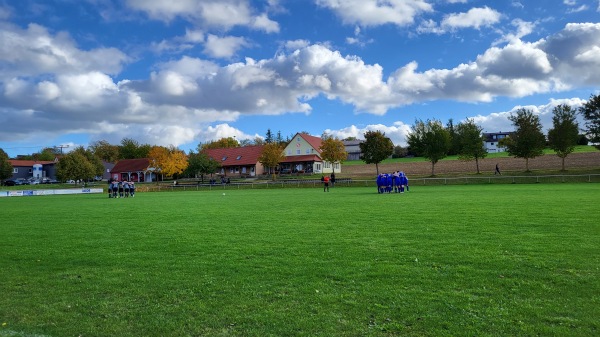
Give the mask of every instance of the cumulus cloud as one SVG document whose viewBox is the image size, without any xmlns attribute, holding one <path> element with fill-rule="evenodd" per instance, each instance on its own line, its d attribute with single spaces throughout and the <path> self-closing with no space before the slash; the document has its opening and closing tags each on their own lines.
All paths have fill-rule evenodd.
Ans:
<svg viewBox="0 0 600 337">
<path fill-rule="evenodd" d="M 238 50 L 251 44 L 244 38 L 242 37 L 229 36 L 221 37 L 215 35 L 209 34 L 207 37 L 204 50 L 205 54 L 215 58 L 230 58 L 235 55 Z"/>
<path fill-rule="evenodd" d="M 130 8 L 146 13 L 150 18 L 167 22 L 173 21 L 175 18 L 179 17 L 204 27 L 212 27 L 229 30 L 236 26 L 243 26 L 271 33 L 280 31 L 278 23 L 269 19 L 266 13 L 258 13 L 251 7 L 247 1 L 231 0 L 205 0 L 201 1 L 183 0 L 179 1 L 165 0 L 157 0 L 153 1 L 141 0 L 127 0 L 126 3 Z"/>
<path fill-rule="evenodd" d="M 515 27 L 514 31 L 504 34 L 502 37 L 492 43 L 495 46 L 504 43 L 519 43 L 522 38 L 532 33 L 535 28 L 537 24 L 534 22 L 530 22 L 524 21 L 520 19 L 515 19 L 511 21 L 511 26 Z"/>
<path fill-rule="evenodd" d="M 363 26 L 375 26 L 387 24 L 392 24 L 400 26 L 408 25 L 413 23 L 416 17 L 424 13 L 433 11 L 432 5 L 423 0 L 391 0 L 387 1 L 367 0 L 316 0 L 317 5 L 331 10 L 337 14 L 345 24 L 357 24 Z"/>
<path fill-rule="evenodd" d="M 249 139 L 253 139 L 257 137 L 262 138 L 259 134 L 250 135 L 245 133 L 234 127 L 233 127 L 226 123 L 222 123 L 214 126 L 210 126 L 200 132 L 196 137 L 201 140 L 207 141 L 224 138 L 232 137 L 238 140 Z"/>
<path fill-rule="evenodd" d="M 472 28 L 478 29 L 482 27 L 489 27 L 499 22 L 501 16 L 499 12 L 488 7 L 481 8 L 473 8 L 465 13 L 456 13 L 445 16 L 441 24 L 442 27 L 447 29 Z"/>
<path fill-rule="evenodd" d="M 524 42 L 514 38 L 504 46 L 493 46 L 470 62 L 458 65 L 450 69 L 427 69 L 420 72 L 416 60 L 406 64 L 385 77 L 381 65 L 366 63 L 357 56 L 345 55 L 324 45 L 308 45 L 303 40 L 292 43 L 296 48 L 268 59 L 255 60 L 248 58 L 241 62 L 222 65 L 196 57 L 184 57 L 156 65 L 148 78 L 116 81 L 109 75 L 118 71 L 127 58 L 117 49 L 79 49 L 66 34 L 59 33 L 52 35 L 41 26 L 29 26 L 26 30 L 9 26 L 0 32 L 0 123 L 0 140 L 16 130 L 22 134 L 35 130 L 52 130 L 57 133 L 90 132 L 100 138 L 112 134 L 125 134 L 157 144 L 178 145 L 206 133 L 207 125 L 215 123 L 233 123 L 244 115 L 276 115 L 293 113 L 312 114 L 311 99 L 318 96 L 352 105 L 357 113 L 385 114 L 391 108 L 434 100 L 452 100 L 474 102 L 488 102 L 498 96 L 517 97 L 563 90 L 575 86 L 599 86 L 600 75 L 600 23 L 568 24 L 560 33 L 535 42 Z M 401 144 L 407 126 L 394 124 L 385 132 Z M 28 44 L 18 40 L 22 35 L 29 36 L 34 42 Z M 345 132 L 364 132 L 364 128 Z M 222 126 L 231 136 L 232 130 Z M 253 138 L 246 134 L 239 138 Z"/>
<path fill-rule="evenodd" d="M 373 124 L 360 128 L 354 125 L 338 130 L 327 129 L 323 132 L 339 139 L 345 139 L 350 137 L 354 137 L 358 139 L 364 139 L 364 134 L 369 131 L 379 131 L 386 134 L 384 135 L 391 139 L 394 145 L 407 146 L 407 136 L 411 130 L 411 126 L 400 121 L 396 121 L 391 125 L 377 124 Z"/>
<path fill-rule="evenodd" d="M 488 7 L 481 8 L 473 8 L 464 13 L 455 13 L 449 14 L 444 17 L 439 25 L 434 21 L 430 19 L 422 21 L 417 28 L 417 32 L 424 33 L 443 34 L 461 29 L 471 28 L 480 29 L 483 27 L 491 27 L 498 23 L 501 18 L 501 14 L 495 10 Z"/>
<path fill-rule="evenodd" d="M 299 49 L 304 48 L 310 45 L 310 41 L 302 39 L 299 39 L 295 40 L 291 40 L 285 41 L 284 46 L 284 48 L 288 51 L 293 51 Z"/>
<path fill-rule="evenodd" d="M 60 32 L 54 36 L 50 34 L 46 28 L 36 24 L 31 24 L 25 29 L 5 23 L 0 23 L 0 77 L 15 76 L 36 76 L 40 74 L 91 71 L 98 71 L 110 74 L 118 74 L 125 63 L 129 62 L 129 58 L 122 52 L 115 48 L 98 48 L 87 51 L 78 49 L 75 43 L 68 33 Z"/>
</svg>

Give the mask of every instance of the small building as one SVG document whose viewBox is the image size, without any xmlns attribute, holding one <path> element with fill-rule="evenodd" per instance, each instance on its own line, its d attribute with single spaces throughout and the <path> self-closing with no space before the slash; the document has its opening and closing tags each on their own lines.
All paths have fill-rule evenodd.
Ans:
<svg viewBox="0 0 600 337">
<path fill-rule="evenodd" d="M 219 163 L 221 167 L 218 174 L 224 176 L 252 177 L 263 174 L 265 170 L 259 159 L 263 151 L 264 146 L 260 145 L 250 146 L 231 148 L 207 149 L 204 151 L 208 156 Z"/>
<path fill-rule="evenodd" d="M 483 133 L 484 139 L 484 145 L 487 152 L 490 153 L 503 152 L 507 150 L 504 147 L 498 146 L 498 142 L 502 139 L 510 136 L 514 132 L 498 132 L 494 133 Z"/>
<path fill-rule="evenodd" d="M 151 167 L 149 158 L 139 158 L 137 159 L 127 159 L 119 160 L 110 171 L 110 179 L 120 181 L 145 182 L 157 181 L 157 175 L 155 171 L 155 168 Z"/>
<path fill-rule="evenodd" d="M 362 144 L 362 140 L 346 140 L 348 141 L 343 141 L 344 147 L 345 145 L 345 150 L 348 154 L 347 159 L 349 161 L 353 161 L 360 160 L 361 158 L 362 153 L 360 147 L 361 142 Z"/>
<path fill-rule="evenodd" d="M 110 162 L 102 161 L 103 167 L 103 174 L 99 177 L 97 177 L 99 181 L 100 180 L 106 180 L 106 181 L 110 180 L 111 176 L 111 170 L 114 168 L 115 164 Z"/>
<path fill-rule="evenodd" d="M 33 178 L 31 179 L 41 180 L 45 178 L 50 179 L 56 179 L 56 169 L 55 167 L 56 161 L 46 161 L 24 160 L 17 160 L 9 159 L 8 161 L 13 167 L 12 179 L 16 179 L 21 178 L 26 179 Z"/>
</svg>

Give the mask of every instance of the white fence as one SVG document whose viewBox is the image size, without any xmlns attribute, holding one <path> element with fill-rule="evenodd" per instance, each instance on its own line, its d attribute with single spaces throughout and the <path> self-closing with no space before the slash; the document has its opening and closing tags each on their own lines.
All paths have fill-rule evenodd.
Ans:
<svg viewBox="0 0 600 337">
<path fill-rule="evenodd" d="M 0 197 L 11 197 L 34 196 L 60 195 L 80 194 L 84 194 L 103 193 L 103 188 L 79 188 L 77 189 L 52 189 L 30 190 L 10 190 L 0 191 Z"/>
</svg>

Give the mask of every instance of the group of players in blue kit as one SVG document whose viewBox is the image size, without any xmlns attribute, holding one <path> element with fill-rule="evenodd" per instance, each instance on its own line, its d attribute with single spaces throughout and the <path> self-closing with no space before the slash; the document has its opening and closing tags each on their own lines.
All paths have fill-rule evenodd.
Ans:
<svg viewBox="0 0 600 337">
<path fill-rule="evenodd" d="M 122 198 L 132 196 L 130 197 L 135 197 L 135 184 L 130 181 L 119 181 L 113 180 L 115 181 L 109 181 L 108 188 L 108 192 L 109 198 Z"/>
<path fill-rule="evenodd" d="M 377 180 L 377 186 L 379 194 L 386 193 L 404 193 L 405 190 L 409 191 L 408 179 L 404 173 L 405 172 L 397 171 L 392 173 L 382 173 L 378 175 Z"/>
</svg>

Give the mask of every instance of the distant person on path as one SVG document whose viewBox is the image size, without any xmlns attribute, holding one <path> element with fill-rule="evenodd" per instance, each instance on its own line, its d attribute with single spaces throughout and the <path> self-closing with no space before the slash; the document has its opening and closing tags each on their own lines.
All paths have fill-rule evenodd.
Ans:
<svg viewBox="0 0 600 337">
<path fill-rule="evenodd" d="M 500 168 L 499 170 L 499 165 L 497 164 L 496 163 L 494 175 L 499 174 L 497 175 L 501 175 Z"/>
<path fill-rule="evenodd" d="M 330 178 L 329 176 L 325 176 L 321 178 L 323 179 L 322 180 L 324 184 L 324 192 L 329 192 L 329 186 Z"/>
</svg>

